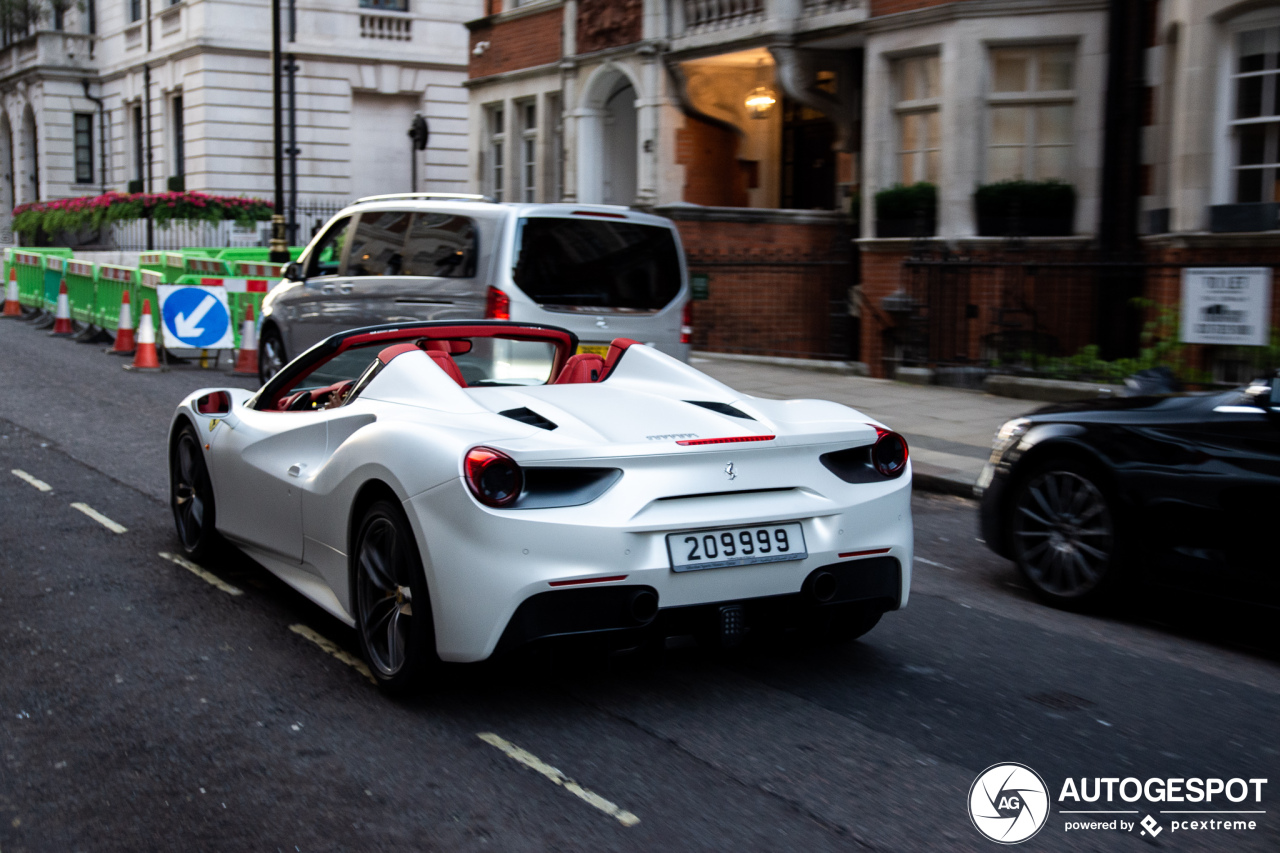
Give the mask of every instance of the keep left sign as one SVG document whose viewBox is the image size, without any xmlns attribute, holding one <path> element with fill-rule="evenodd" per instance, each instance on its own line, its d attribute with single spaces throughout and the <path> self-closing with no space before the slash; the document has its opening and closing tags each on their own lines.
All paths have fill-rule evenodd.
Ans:
<svg viewBox="0 0 1280 853">
<path fill-rule="evenodd" d="M 210 349 L 232 349 L 233 343 L 230 314 L 225 289 L 219 286 L 212 287 L 174 285 L 162 285 L 157 287 L 165 346 L 169 348 Z"/>
</svg>

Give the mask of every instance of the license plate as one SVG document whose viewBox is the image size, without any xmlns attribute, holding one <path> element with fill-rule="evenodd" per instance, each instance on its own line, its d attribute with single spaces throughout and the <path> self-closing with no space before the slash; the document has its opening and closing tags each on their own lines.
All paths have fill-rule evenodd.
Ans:
<svg viewBox="0 0 1280 853">
<path fill-rule="evenodd" d="M 578 354 L 588 353 L 598 355 L 602 357 L 606 357 L 610 346 L 606 344 L 599 345 L 593 344 L 580 344 L 577 349 Z"/>
<path fill-rule="evenodd" d="M 797 523 L 785 523 L 742 527 L 692 531 L 668 534 L 666 538 L 671 567 L 674 572 L 681 572 L 764 563 L 800 560 L 808 557 L 801 524 Z"/>
</svg>

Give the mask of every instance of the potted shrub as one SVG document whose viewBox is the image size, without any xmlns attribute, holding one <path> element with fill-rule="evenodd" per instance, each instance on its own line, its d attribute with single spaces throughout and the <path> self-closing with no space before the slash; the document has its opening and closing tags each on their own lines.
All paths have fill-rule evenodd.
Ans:
<svg viewBox="0 0 1280 853">
<path fill-rule="evenodd" d="M 984 236 L 1067 236 L 1073 234 L 1076 202 L 1076 191 L 1072 185 L 1057 180 L 1041 181 L 1012 180 L 979 186 L 974 196 L 979 235 Z"/>
<path fill-rule="evenodd" d="M 911 185 L 898 185 L 878 192 L 875 197 L 876 227 L 876 236 L 881 238 L 896 237 L 923 237 L 932 236 L 936 230 L 937 190 L 934 184 L 921 182 Z"/>
</svg>

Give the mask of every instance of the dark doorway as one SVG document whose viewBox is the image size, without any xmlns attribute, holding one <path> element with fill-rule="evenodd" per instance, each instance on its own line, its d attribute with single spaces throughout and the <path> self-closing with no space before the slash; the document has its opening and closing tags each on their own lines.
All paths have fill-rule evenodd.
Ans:
<svg viewBox="0 0 1280 853">
<path fill-rule="evenodd" d="M 784 97 L 783 103 L 782 176 L 781 207 L 787 209 L 836 209 L 836 155 L 833 149 L 835 138 L 835 126 L 820 112 Z"/>
</svg>

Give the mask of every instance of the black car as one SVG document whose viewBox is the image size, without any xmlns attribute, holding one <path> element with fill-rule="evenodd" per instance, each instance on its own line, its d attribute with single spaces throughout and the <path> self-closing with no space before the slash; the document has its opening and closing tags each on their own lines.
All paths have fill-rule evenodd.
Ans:
<svg viewBox="0 0 1280 853">
<path fill-rule="evenodd" d="M 1096 604 L 1138 581 L 1170 585 L 1272 605 L 1280 604 L 1280 426 L 1280 378 L 1226 393 L 1118 398 L 1047 407 L 1004 424 L 997 433 L 991 458 L 979 481 L 982 533 L 990 548 L 1015 562 L 1040 598 L 1057 606 L 1078 607 Z"/>
</svg>

